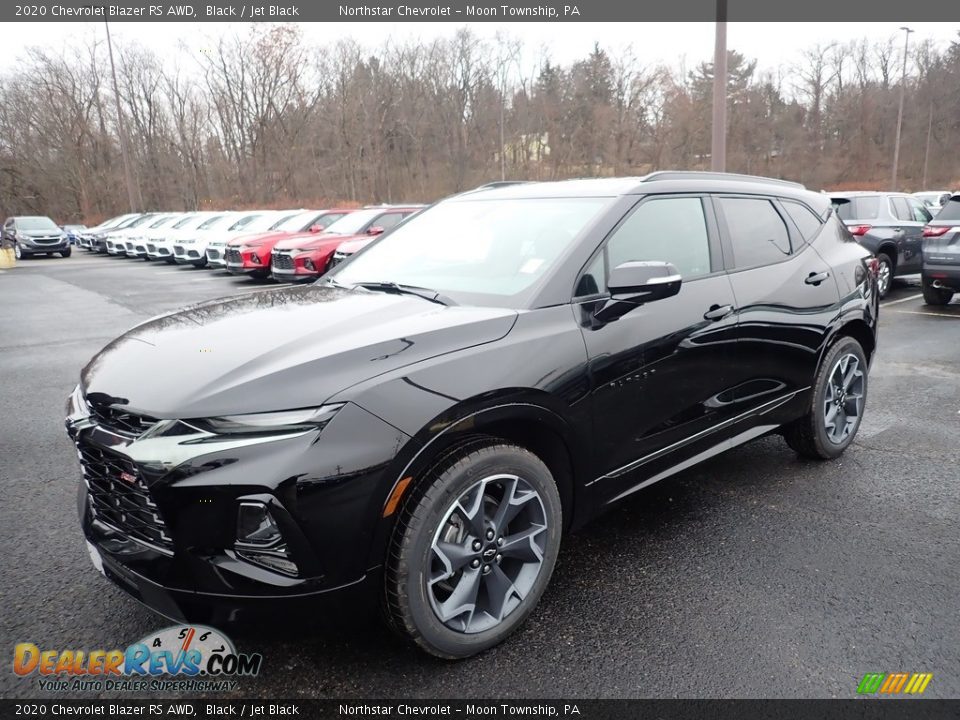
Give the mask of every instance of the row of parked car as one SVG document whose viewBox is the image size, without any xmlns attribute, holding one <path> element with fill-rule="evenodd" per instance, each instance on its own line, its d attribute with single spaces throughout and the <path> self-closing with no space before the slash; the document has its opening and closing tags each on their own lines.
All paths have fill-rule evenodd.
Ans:
<svg viewBox="0 0 960 720">
<path fill-rule="evenodd" d="M 932 305 L 944 305 L 950 302 L 955 292 L 960 292 L 960 194 L 946 191 L 928 191 L 911 194 L 888 192 L 854 191 L 830 194 L 835 211 L 859 243 L 874 253 L 878 261 L 878 290 L 881 297 L 887 296 L 894 277 L 919 273 L 925 302 Z"/>
<path fill-rule="evenodd" d="M 161 212 L 122 215 L 79 233 L 78 244 L 89 251 L 197 267 L 225 269 L 234 274 L 288 281 L 309 280 L 320 276 L 337 263 L 369 244 L 374 238 L 420 210 L 424 205 L 408 204 L 404 205 L 382 205 L 353 208 L 229 211 Z"/>
</svg>

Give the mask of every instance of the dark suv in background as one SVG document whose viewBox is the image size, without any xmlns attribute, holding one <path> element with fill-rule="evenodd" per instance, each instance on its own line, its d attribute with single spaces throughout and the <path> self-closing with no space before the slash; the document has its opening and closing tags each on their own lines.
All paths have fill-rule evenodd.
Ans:
<svg viewBox="0 0 960 720">
<path fill-rule="evenodd" d="M 3 240 L 15 248 L 15 254 L 18 259 L 28 257 L 37 254 L 49 254 L 58 253 L 63 257 L 69 257 L 71 253 L 71 245 L 67 234 L 51 218 L 44 216 L 17 216 L 6 219 L 2 231 Z"/>
<path fill-rule="evenodd" d="M 921 280 L 924 299 L 927 304 L 936 305 L 947 305 L 955 292 L 960 292 L 960 194 L 954 194 L 943 206 L 935 217 L 924 229 L 923 256 Z"/>
<path fill-rule="evenodd" d="M 722 174 L 662 172 L 645 177 L 534 183 L 470 192 L 438 202 L 408 219 L 313 283 L 215 300 L 151 319 L 111 342 L 87 364 L 67 407 L 67 427 L 83 468 L 79 511 L 92 562 L 108 579 L 168 617 L 217 620 L 253 615 L 277 618 L 296 605 L 316 616 L 321 598 L 380 599 L 391 626 L 429 652 L 449 659 L 469 656 L 501 642 L 529 616 L 549 582 L 564 534 L 651 484 L 757 437 L 779 432 L 799 455 L 824 460 L 838 457 L 853 441 L 863 417 L 877 328 L 876 262 L 837 219 L 827 197 L 789 182 Z M 841 479 L 842 468 L 825 466 L 822 471 Z"/>
<path fill-rule="evenodd" d="M 924 226 L 933 216 L 923 203 L 914 196 L 902 193 L 872 192 L 852 192 L 847 193 L 831 193 L 830 197 L 838 215 L 858 242 L 876 255 L 879 264 L 878 277 L 878 287 L 881 299 L 889 292 L 894 277 L 921 272 L 921 252 Z"/>
</svg>

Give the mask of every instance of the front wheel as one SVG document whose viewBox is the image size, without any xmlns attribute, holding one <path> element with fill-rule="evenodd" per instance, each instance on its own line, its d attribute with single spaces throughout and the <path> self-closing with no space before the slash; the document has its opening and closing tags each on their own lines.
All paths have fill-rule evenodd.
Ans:
<svg viewBox="0 0 960 720">
<path fill-rule="evenodd" d="M 385 576 L 385 608 L 392 627 L 431 654 L 448 659 L 466 658 L 502 642 L 524 622 L 540 599 L 548 583 L 557 558 L 561 538 L 562 514 L 558 490 L 550 471 L 535 455 L 518 446 L 493 441 L 472 445 L 447 456 L 427 474 L 403 510 L 391 544 Z"/>
<path fill-rule="evenodd" d="M 61 257 L 65 258 L 69 258 L 70 257 L 72 253 L 72 249 L 68 247 L 68 249 L 61 251 L 60 252 Z"/>
<path fill-rule="evenodd" d="M 954 291 L 948 288 L 942 288 L 934 287 L 933 281 L 924 275 L 921 275 L 921 282 L 922 292 L 925 304 L 929 305 L 940 306 L 947 305 L 953 297 Z"/>
<path fill-rule="evenodd" d="M 26 256 L 21 249 L 19 242 L 14 244 L 15 257 L 18 261 Z"/>
<path fill-rule="evenodd" d="M 861 423 L 867 396 L 868 374 L 867 362 L 861 344 L 851 337 L 842 337 L 826 354 L 817 373 L 812 390 L 809 411 L 784 429 L 784 436 L 789 446 L 801 456 L 816 459 L 832 459 L 840 456 L 853 440 Z"/>
</svg>

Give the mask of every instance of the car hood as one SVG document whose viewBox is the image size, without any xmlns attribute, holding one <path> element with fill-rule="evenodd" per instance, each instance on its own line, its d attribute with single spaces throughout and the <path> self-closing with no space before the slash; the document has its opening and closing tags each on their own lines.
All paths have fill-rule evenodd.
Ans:
<svg viewBox="0 0 960 720">
<path fill-rule="evenodd" d="M 361 236 L 347 242 L 341 244 L 338 248 L 338 250 L 345 253 L 352 254 L 362 249 L 375 240 L 377 236 Z"/>
<path fill-rule="evenodd" d="M 18 235 L 30 238 L 59 236 L 65 233 L 59 229 L 52 229 L 48 230 L 22 230 L 18 231 Z"/>
<path fill-rule="evenodd" d="M 287 231 L 268 231 L 264 232 L 243 235 L 230 239 L 227 243 L 228 246 L 236 247 L 243 246 L 258 246 L 265 243 L 274 242 L 290 237 L 292 233 Z"/>
<path fill-rule="evenodd" d="M 303 233 L 283 240 L 277 243 L 275 249 L 292 249 L 294 248 L 308 250 L 321 248 L 332 244 L 337 246 L 345 242 L 364 237 L 372 237 L 366 234 L 356 235 L 346 235 L 331 233 Z"/>
<path fill-rule="evenodd" d="M 85 394 L 102 393 L 130 411 L 159 418 L 193 418 L 320 406 L 335 394 L 376 375 L 449 352 L 495 341 L 507 335 L 517 316 L 510 309 L 444 306 L 413 296 L 311 285 L 297 288 L 284 288 L 211 301 L 143 322 L 106 346 L 82 371 L 81 382 Z"/>
</svg>

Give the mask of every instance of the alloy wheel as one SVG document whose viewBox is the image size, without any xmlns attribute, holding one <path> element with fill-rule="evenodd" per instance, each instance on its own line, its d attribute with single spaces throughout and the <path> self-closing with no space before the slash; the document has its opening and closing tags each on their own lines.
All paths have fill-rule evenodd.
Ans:
<svg viewBox="0 0 960 720">
<path fill-rule="evenodd" d="M 878 292 L 881 297 L 885 295 L 889 288 L 891 280 L 891 268 L 888 262 L 881 261 L 879 265 L 878 274 Z"/>
<path fill-rule="evenodd" d="M 839 357 L 827 379 L 827 385 L 823 401 L 824 425 L 828 440 L 837 445 L 842 444 L 858 425 L 862 416 L 864 404 L 864 373 L 858 357 L 850 352 Z"/>
<path fill-rule="evenodd" d="M 22 258 L 22 252 L 19 243 L 15 243 L 14 246 L 15 254 L 15 258 L 19 260 L 20 259 Z"/>
<path fill-rule="evenodd" d="M 517 475 L 497 474 L 485 478 L 472 485 L 448 508 L 434 536 L 428 557 L 425 578 L 427 595 L 435 615 L 447 627 L 460 633 L 473 634 L 494 628 L 518 607 L 533 588 L 543 565 L 547 534 L 547 515 L 543 500 L 532 485 Z"/>
</svg>

